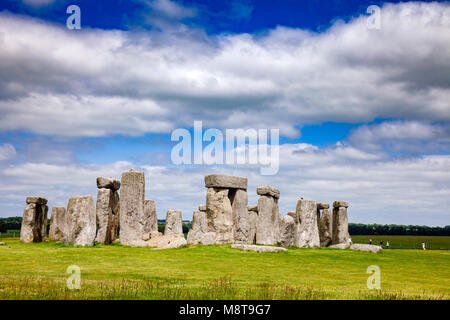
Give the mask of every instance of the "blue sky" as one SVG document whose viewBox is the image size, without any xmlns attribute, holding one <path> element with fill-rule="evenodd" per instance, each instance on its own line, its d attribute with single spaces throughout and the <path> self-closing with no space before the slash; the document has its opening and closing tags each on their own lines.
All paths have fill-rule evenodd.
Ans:
<svg viewBox="0 0 450 320">
<path fill-rule="evenodd" d="M 236 174 L 249 177 L 249 204 L 257 203 L 256 187 L 267 183 L 281 190 L 280 206 L 282 214 L 295 210 L 296 200 L 302 197 L 320 201 L 346 200 L 350 201 L 349 217 L 351 222 L 448 225 L 450 220 L 450 8 L 449 2 L 307 1 L 205 1 L 143 0 L 122 1 L 6 0 L 0 4 L 0 217 L 21 216 L 26 195 L 36 194 L 47 196 L 50 205 L 66 205 L 70 196 L 90 194 L 96 197 L 95 176 L 110 176 L 120 179 L 121 172 L 132 167 L 146 172 L 147 197 L 155 200 L 159 217 L 163 219 L 168 209 L 182 209 L 184 219 L 189 219 L 197 206 L 205 201 L 204 175 L 212 173 Z M 204 129 L 280 129 L 280 170 L 275 176 L 263 176 L 257 168 L 235 165 L 173 165 L 171 151 L 175 144 L 170 138 L 175 128 L 185 128 L 191 132 L 194 120 L 202 120 Z M 76 3 L 81 9 L 81 30 L 67 30 L 66 7 Z M 369 29 L 366 9 L 376 4 L 381 8 L 380 29 Z"/>
</svg>

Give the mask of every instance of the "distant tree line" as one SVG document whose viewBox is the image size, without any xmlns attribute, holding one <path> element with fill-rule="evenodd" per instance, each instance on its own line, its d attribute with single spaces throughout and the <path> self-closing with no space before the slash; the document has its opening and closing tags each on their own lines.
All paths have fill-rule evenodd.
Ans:
<svg viewBox="0 0 450 320">
<path fill-rule="evenodd" d="M 443 227 L 433 227 L 413 225 L 400 225 L 362 224 L 349 223 L 349 233 L 352 235 L 405 235 L 450 236 L 450 225 Z M 22 217 L 11 217 L 7 218 L 0 218 L 0 232 L 5 233 L 9 230 L 20 230 L 21 227 Z M 158 228 L 160 232 L 164 231 L 165 220 L 158 220 Z M 191 223 L 183 222 L 183 232 L 186 234 L 191 227 Z"/>
<path fill-rule="evenodd" d="M 349 233 L 352 235 L 410 235 L 433 236 L 450 236 L 450 226 L 440 227 L 433 227 L 413 225 L 397 225 L 365 224 L 361 224 L 349 223 Z"/>
</svg>

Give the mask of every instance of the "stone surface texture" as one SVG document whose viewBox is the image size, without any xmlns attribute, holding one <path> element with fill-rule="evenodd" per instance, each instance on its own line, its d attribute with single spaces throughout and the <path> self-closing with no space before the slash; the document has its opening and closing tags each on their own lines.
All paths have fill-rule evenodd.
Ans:
<svg viewBox="0 0 450 320">
<path fill-rule="evenodd" d="M 45 198 L 39 197 L 26 197 L 26 206 L 23 213 L 20 236 L 20 240 L 25 243 L 42 242 L 46 240 L 47 228 L 47 222 L 48 206 L 46 205 L 47 201 Z"/>
<path fill-rule="evenodd" d="M 315 248 L 320 247 L 320 242 L 318 226 L 317 217 L 317 210 L 316 203 L 311 200 L 305 200 L 303 199 L 298 201 L 296 209 L 297 227 L 296 235 L 295 240 L 295 246 L 302 248 Z"/>
<path fill-rule="evenodd" d="M 66 220 L 66 211 L 65 207 L 56 206 L 52 208 L 51 214 L 51 218 L 49 234 L 49 241 L 56 242 L 60 242 L 64 241 L 65 226 Z"/>
<path fill-rule="evenodd" d="M 166 220 L 164 232 L 164 235 L 181 234 L 183 234 L 182 225 L 182 212 L 179 210 L 168 210 L 166 216 Z"/>
<path fill-rule="evenodd" d="M 96 217 L 93 198 L 90 196 L 76 196 L 70 198 L 67 206 L 66 223 L 66 228 L 64 236 L 64 243 L 69 245 L 82 246 L 93 246 L 96 235 Z"/>
<path fill-rule="evenodd" d="M 288 248 L 294 246 L 296 227 L 297 227 L 295 223 L 294 219 L 292 216 L 286 215 L 282 220 L 280 230 L 280 237 L 279 244 L 284 247 Z"/>
<path fill-rule="evenodd" d="M 247 178 L 225 175 L 220 175 L 215 174 L 211 175 L 205 176 L 205 186 L 208 188 L 215 188 L 236 189 L 242 189 L 246 190 L 247 188 Z"/>
</svg>

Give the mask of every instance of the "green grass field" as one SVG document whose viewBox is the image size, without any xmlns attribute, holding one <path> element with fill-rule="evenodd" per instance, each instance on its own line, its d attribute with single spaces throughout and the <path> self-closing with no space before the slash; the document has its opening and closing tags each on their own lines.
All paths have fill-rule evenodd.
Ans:
<svg viewBox="0 0 450 320">
<path fill-rule="evenodd" d="M 0 299 L 450 299 L 450 252 L 441 250 L 386 250 L 378 254 L 325 248 L 315 249 L 290 249 L 285 253 L 267 253 L 245 252 L 233 249 L 229 245 L 219 246 L 190 246 L 186 248 L 163 250 L 154 250 L 147 248 L 134 248 L 117 245 L 101 246 L 86 248 L 66 246 L 62 244 L 48 243 L 23 244 L 16 238 L 3 239 L 7 244 L 0 247 Z M 70 290 L 66 289 L 67 269 L 71 265 L 78 265 L 81 269 L 81 290 Z M 368 276 L 366 270 L 369 265 L 378 265 L 381 270 L 381 290 L 368 290 L 366 284 Z"/>
<path fill-rule="evenodd" d="M 370 235 L 358 236 L 352 236 L 353 243 L 369 243 L 369 239 L 373 239 L 373 244 L 379 245 L 382 239 L 384 246 L 388 240 L 391 249 L 422 249 L 422 242 L 426 242 L 427 249 L 434 250 L 450 250 L 450 237 L 442 236 L 397 236 L 387 235 L 389 236 L 381 235 L 372 236 Z"/>
</svg>

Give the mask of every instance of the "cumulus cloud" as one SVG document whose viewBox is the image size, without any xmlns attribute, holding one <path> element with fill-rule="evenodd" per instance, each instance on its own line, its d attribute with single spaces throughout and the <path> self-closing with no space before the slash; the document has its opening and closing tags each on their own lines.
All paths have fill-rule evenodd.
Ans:
<svg viewBox="0 0 450 320">
<path fill-rule="evenodd" d="M 256 35 L 244 34 L 210 36 L 186 26 L 176 32 L 83 30 L 76 32 L 38 20 L 0 13 L 0 100 L 1 118 L 11 119 L 1 130 L 25 130 L 40 134 L 57 135 L 88 136 L 150 132 L 165 132 L 176 126 L 191 126 L 194 119 L 203 120 L 207 126 L 220 127 L 279 127 L 283 136 L 298 137 L 300 125 L 328 121 L 354 123 L 371 121 L 377 118 L 438 121 L 447 126 L 450 120 L 450 40 L 450 5 L 435 3 L 404 3 L 395 5 L 387 4 L 382 8 L 382 30 L 368 30 L 365 15 L 346 23 L 338 22 L 324 33 L 314 33 L 298 29 L 279 27 Z M 13 111 L 30 105 L 26 119 L 38 119 L 53 108 L 57 111 L 54 116 L 67 130 L 63 131 L 58 127 L 30 126 Z M 112 100 L 121 106 L 108 121 L 87 121 L 83 115 L 75 116 L 70 100 L 90 113 L 107 115 L 112 109 L 107 102 Z M 171 2 L 160 0 L 150 4 L 177 18 L 188 14 Z M 161 111 L 155 116 L 157 123 L 146 124 L 156 108 Z M 129 126 L 124 125 L 123 118 L 132 120 Z"/>
</svg>

